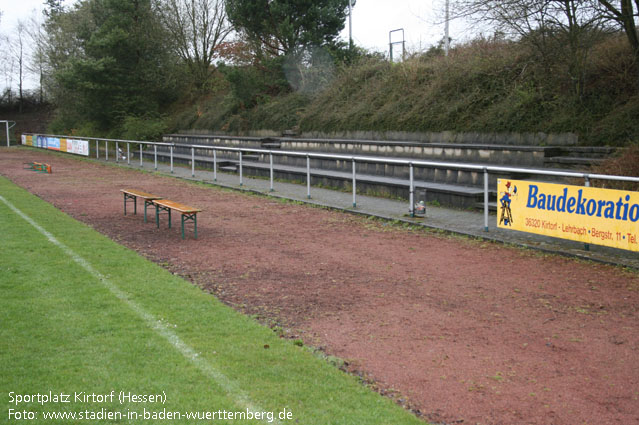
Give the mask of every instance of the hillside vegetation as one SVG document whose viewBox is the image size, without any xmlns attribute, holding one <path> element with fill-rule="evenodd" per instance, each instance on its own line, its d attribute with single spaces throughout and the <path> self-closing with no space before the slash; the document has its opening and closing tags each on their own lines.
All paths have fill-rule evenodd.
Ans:
<svg viewBox="0 0 639 425">
<path fill-rule="evenodd" d="M 217 92 L 174 105 L 168 123 L 171 131 L 191 129 L 214 132 L 247 133 L 252 131 L 296 129 L 300 132 L 321 132 L 332 133 L 356 130 L 426 132 L 432 131 L 525 132 L 575 132 L 581 143 L 603 145 L 625 145 L 639 140 L 639 94 L 633 60 L 623 36 L 613 35 L 596 45 L 583 72 L 583 86 L 577 88 L 559 57 L 554 63 L 542 63 L 534 51 L 521 42 L 481 39 L 456 47 L 447 58 L 435 48 L 426 53 L 413 55 L 401 63 L 393 63 L 374 55 L 362 55 L 352 62 L 329 70 L 323 78 L 329 80 L 321 90 L 311 91 L 285 89 L 284 77 L 271 69 L 233 80 L 221 73 Z M 245 92 L 240 94 L 235 86 L 240 84 Z"/>
<path fill-rule="evenodd" d="M 454 45 L 446 57 L 441 46 L 410 54 L 400 63 L 392 63 L 383 55 L 349 45 L 339 38 L 348 14 L 349 0 L 174 0 L 87 0 L 67 6 L 58 0 L 48 0 L 45 6 L 43 36 L 32 40 L 42 54 L 38 63 L 31 64 L 41 78 L 38 96 L 56 111 L 48 129 L 51 133 L 156 140 L 166 132 L 183 131 L 274 134 L 291 128 L 300 133 L 339 135 L 354 131 L 400 132 L 575 133 L 582 144 L 627 145 L 639 142 L 639 55 L 635 3 L 598 1 L 501 2 L 494 0 L 456 0 L 474 24 L 494 34 Z M 8 89 L 5 103 L 11 106 L 16 100 L 21 112 L 26 100 L 21 88 L 17 94 Z"/>
</svg>

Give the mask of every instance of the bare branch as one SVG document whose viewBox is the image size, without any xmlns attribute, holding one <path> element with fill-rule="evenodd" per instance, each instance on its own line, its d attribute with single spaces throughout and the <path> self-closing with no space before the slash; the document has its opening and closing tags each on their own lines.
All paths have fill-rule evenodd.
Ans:
<svg viewBox="0 0 639 425">
<path fill-rule="evenodd" d="M 189 67 L 197 85 L 202 85 L 210 78 L 212 62 L 218 57 L 218 50 L 220 46 L 233 30 L 226 17 L 224 0 L 161 0 L 159 11 L 163 23 L 173 38 L 175 51 Z"/>
</svg>

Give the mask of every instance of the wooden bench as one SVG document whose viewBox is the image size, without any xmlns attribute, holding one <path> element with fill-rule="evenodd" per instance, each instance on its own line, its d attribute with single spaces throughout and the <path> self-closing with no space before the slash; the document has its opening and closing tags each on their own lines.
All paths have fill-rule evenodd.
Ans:
<svg viewBox="0 0 639 425">
<path fill-rule="evenodd" d="M 182 239 L 184 239 L 184 223 L 191 220 L 194 224 L 194 235 L 197 240 L 197 213 L 203 211 L 200 209 L 194 208 L 180 203 L 164 199 L 160 199 L 151 201 L 156 208 L 156 224 L 159 229 L 159 216 L 161 210 L 168 213 L 168 227 L 171 228 L 171 211 L 174 210 L 181 214 L 181 221 Z"/>
<path fill-rule="evenodd" d="M 25 163 L 25 167 L 23 168 L 42 173 L 47 173 L 51 174 L 52 173 L 52 169 L 50 165 L 45 163 L 33 162 L 28 162 L 30 163 Z"/>
<path fill-rule="evenodd" d="M 136 203 L 138 197 L 144 200 L 144 221 L 147 222 L 147 206 L 153 204 L 151 203 L 155 200 L 163 199 L 163 197 L 155 195 L 149 193 L 134 189 L 120 189 L 124 197 L 124 215 L 128 214 L 127 213 L 127 202 L 134 202 L 134 214 L 137 214 L 137 201 Z"/>
</svg>

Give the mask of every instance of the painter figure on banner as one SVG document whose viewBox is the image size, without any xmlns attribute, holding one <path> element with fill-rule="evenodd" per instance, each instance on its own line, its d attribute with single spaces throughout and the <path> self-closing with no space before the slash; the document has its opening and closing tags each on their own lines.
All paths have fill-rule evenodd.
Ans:
<svg viewBox="0 0 639 425">
<path fill-rule="evenodd" d="M 517 187 L 513 185 L 509 180 L 506 184 L 506 188 L 507 190 L 500 193 L 501 210 L 501 214 L 499 224 L 503 224 L 508 226 L 512 226 L 513 220 L 511 208 L 511 204 L 512 198 L 517 195 Z"/>
</svg>

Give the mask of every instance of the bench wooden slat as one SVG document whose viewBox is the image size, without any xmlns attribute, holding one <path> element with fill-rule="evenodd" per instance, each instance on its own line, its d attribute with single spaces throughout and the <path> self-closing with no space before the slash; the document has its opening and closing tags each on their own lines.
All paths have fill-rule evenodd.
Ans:
<svg viewBox="0 0 639 425">
<path fill-rule="evenodd" d="M 184 204 L 164 199 L 159 200 L 154 200 L 153 203 L 175 210 L 183 214 L 190 214 L 195 213 L 203 211 L 201 210 Z"/>
<path fill-rule="evenodd" d="M 142 191 L 134 189 L 121 189 L 121 192 L 125 193 L 129 195 L 138 197 L 142 198 L 146 200 L 156 200 L 163 199 L 163 197 L 152 194 Z"/>
</svg>

